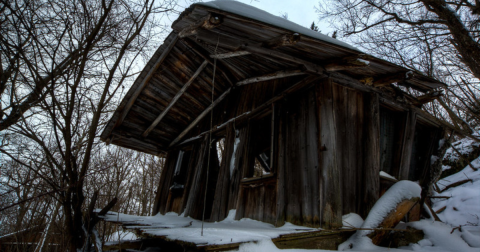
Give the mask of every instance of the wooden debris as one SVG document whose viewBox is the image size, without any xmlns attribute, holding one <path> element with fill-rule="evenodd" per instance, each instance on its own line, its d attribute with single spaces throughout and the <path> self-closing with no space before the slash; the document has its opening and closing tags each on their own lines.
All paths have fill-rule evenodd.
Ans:
<svg viewBox="0 0 480 252">
<path fill-rule="evenodd" d="M 446 206 L 445 206 L 441 208 L 434 212 L 437 214 L 438 214 L 444 211 L 445 209 L 446 211 Z"/>
</svg>

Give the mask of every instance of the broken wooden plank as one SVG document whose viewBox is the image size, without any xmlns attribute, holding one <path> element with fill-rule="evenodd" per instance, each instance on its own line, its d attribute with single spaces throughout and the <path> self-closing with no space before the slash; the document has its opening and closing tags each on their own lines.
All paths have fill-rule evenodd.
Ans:
<svg viewBox="0 0 480 252">
<path fill-rule="evenodd" d="M 153 66 L 152 66 L 147 74 L 128 101 L 123 110 L 118 120 L 115 125 L 115 127 L 116 127 L 122 124 L 126 116 L 130 110 L 134 103 L 137 98 L 146 86 L 151 78 L 158 68 L 169 54 L 170 51 L 172 50 L 179 38 L 177 34 L 175 34 L 173 40 L 162 53 Z"/>
<path fill-rule="evenodd" d="M 237 51 L 225 53 L 217 54 L 211 54 L 210 57 L 216 59 L 223 59 L 235 57 L 247 55 L 251 54 L 251 53 L 247 51 L 244 51 L 240 50 L 242 51 Z"/>
<path fill-rule="evenodd" d="M 141 136 L 145 137 L 157 126 L 167 113 L 184 93 L 187 89 L 193 82 L 200 73 L 206 66 L 209 62 L 205 60 L 192 76 L 183 86 L 181 89 L 170 102 L 168 105 L 149 127 Z"/>
<path fill-rule="evenodd" d="M 238 86 L 240 86 L 253 83 L 270 80 L 275 79 L 283 78 L 292 76 L 303 75 L 307 73 L 302 70 L 284 70 L 280 71 L 264 75 L 250 78 L 240 81 L 235 84 Z"/>
<path fill-rule="evenodd" d="M 392 83 L 408 80 L 413 78 L 414 77 L 414 73 L 411 71 L 407 71 L 409 72 L 402 72 L 395 74 L 390 74 L 386 76 L 380 78 L 374 81 L 373 84 L 374 87 L 378 87 L 390 85 Z"/>
<path fill-rule="evenodd" d="M 208 107 L 195 119 L 192 123 L 173 140 L 169 146 L 169 148 L 173 146 L 177 143 L 204 117 L 219 103 L 230 93 L 231 89 L 232 88 L 229 88 Z"/>
</svg>

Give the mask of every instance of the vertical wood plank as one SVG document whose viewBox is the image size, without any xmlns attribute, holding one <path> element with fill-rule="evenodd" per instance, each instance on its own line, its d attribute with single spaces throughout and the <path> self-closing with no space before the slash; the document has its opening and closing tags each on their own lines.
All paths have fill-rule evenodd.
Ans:
<svg viewBox="0 0 480 252">
<path fill-rule="evenodd" d="M 204 184 L 202 180 L 204 176 L 204 171 L 206 167 L 205 162 L 205 157 L 207 156 L 208 148 L 208 133 L 204 138 L 201 145 L 199 154 L 197 157 L 197 164 L 194 171 L 194 175 L 187 202 L 185 210 L 185 217 L 189 216 L 193 218 L 201 218 L 201 215 L 199 215 L 200 210 L 199 209 L 203 210 L 204 188 L 205 190 Z"/>
<path fill-rule="evenodd" d="M 379 134 L 380 130 L 379 113 L 379 101 L 378 94 L 369 93 L 371 94 L 366 94 L 365 107 L 365 137 L 364 154 L 365 160 L 363 186 L 362 195 L 363 193 L 362 205 L 360 214 L 364 219 L 368 214 L 368 213 L 378 199 L 380 191 L 380 183 L 379 179 L 380 165 L 380 138 Z"/>
<path fill-rule="evenodd" d="M 285 196 L 286 192 L 285 183 L 285 127 L 286 124 L 285 121 L 284 104 L 276 105 L 279 111 L 278 124 L 278 152 L 276 164 L 277 179 L 276 188 L 277 195 L 276 198 L 276 215 L 275 226 L 280 226 L 284 225 L 285 221 Z"/>
<path fill-rule="evenodd" d="M 212 209 L 211 218 L 210 216 L 211 221 L 218 221 L 222 220 L 227 216 L 228 212 L 228 202 L 230 183 L 230 166 L 234 147 L 235 137 L 235 131 L 233 126 L 233 122 L 226 125 L 226 132 L 224 149 L 222 158 L 222 162 L 220 166 L 213 205 Z"/>
<path fill-rule="evenodd" d="M 159 212 L 163 214 L 165 213 L 165 209 L 168 198 L 169 193 L 169 189 L 171 185 L 172 180 L 176 162 L 178 155 L 179 150 L 172 150 L 167 153 L 167 155 L 160 179 L 155 202 L 153 210 L 153 215 Z"/>
<path fill-rule="evenodd" d="M 407 118 L 405 124 L 405 129 L 403 145 L 401 153 L 401 159 L 398 177 L 401 180 L 408 180 L 411 159 L 412 149 L 414 140 L 415 132 L 416 118 L 416 114 L 413 110 L 409 110 L 407 114 Z"/>
<path fill-rule="evenodd" d="M 321 222 L 321 227 L 326 229 L 341 227 L 342 223 L 341 219 L 342 215 L 342 189 L 340 181 L 341 177 L 341 172 L 337 163 L 336 148 L 337 137 L 335 125 L 334 106 L 332 84 L 331 79 L 325 79 L 321 85 L 317 85 L 316 93 L 317 97 L 317 102 L 319 114 L 318 118 L 319 122 L 319 145 L 323 150 L 320 156 L 320 162 L 321 172 L 320 181 L 321 199 L 320 204 L 322 217 Z"/>
</svg>

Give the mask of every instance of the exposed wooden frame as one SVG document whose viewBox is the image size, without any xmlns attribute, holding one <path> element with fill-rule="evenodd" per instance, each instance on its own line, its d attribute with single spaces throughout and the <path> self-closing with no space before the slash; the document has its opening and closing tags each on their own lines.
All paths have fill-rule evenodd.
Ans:
<svg viewBox="0 0 480 252">
<path fill-rule="evenodd" d="M 241 50 L 240 51 L 228 52 L 229 53 L 214 54 L 210 55 L 211 58 L 218 59 L 223 59 L 235 57 L 247 55 L 251 54 L 250 52 Z"/>
<path fill-rule="evenodd" d="M 253 54 L 262 55 L 266 57 L 272 57 L 282 59 L 299 64 L 305 66 L 306 70 L 308 73 L 317 74 L 322 74 L 326 71 L 325 70 L 324 68 L 316 64 L 287 54 L 267 48 L 249 45 L 245 45 L 243 49 Z"/>
<path fill-rule="evenodd" d="M 270 80 L 275 79 L 283 78 L 293 76 L 308 74 L 305 71 L 301 70 L 281 70 L 283 71 L 279 71 L 272 73 L 260 76 L 245 79 L 236 83 L 237 86 L 240 86 L 253 83 Z"/>
<path fill-rule="evenodd" d="M 181 41 L 183 42 L 197 54 L 205 60 L 209 62 L 209 64 L 214 65 L 214 64 L 213 60 L 209 57 L 207 56 L 209 55 L 207 50 L 193 41 L 188 38 L 185 38 Z M 218 61 L 217 64 L 216 69 L 220 72 L 230 85 L 231 86 L 235 85 L 234 84 L 232 80 L 234 78 L 231 73 L 230 74 L 231 70 L 225 63 L 224 65 L 222 61 Z M 230 72 L 226 72 L 223 68 L 227 68 Z"/>
<path fill-rule="evenodd" d="M 185 92 L 187 89 L 206 66 L 209 62 L 205 60 L 192 76 L 183 86 L 179 92 L 173 98 L 168 105 L 162 112 L 153 122 L 149 127 L 142 135 L 142 137 L 146 137 L 160 122 L 168 112 L 179 99 Z"/>
<path fill-rule="evenodd" d="M 116 127 L 122 124 L 126 116 L 130 110 L 133 105 L 135 101 L 143 90 L 147 85 L 149 81 L 158 68 L 163 62 L 175 45 L 179 38 L 177 34 L 175 34 L 173 40 L 162 53 L 153 66 L 152 66 L 147 74 L 128 101 L 115 125 L 115 127 Z"/>
<path fill-rule="evenodd" d="M 298 82 L 294 84 L 289 88 L 280 93 L 264 103 L 251 111 L 243 114 L 235 118 L 228 120 L 227 122 L 234 120 L 238 122 L 242 122 L 248 119 L 255 117 L 277 101 L 282 99 L 289 94 L 299 90 L 306 86 L 307 86 L 313 83 L 317 80 L 321 78 L 317 76 L 307 76 Z M 183 145 L 188 144 L 194 141 L 201 139 L 201 137 L 209 133 L 211 131 L 205 131 L 196 136 L 185 141 L 178 145 Z M 214 134 L 220 132 L 226 128 L 227 123 L 222 123 L 221 125 L 217 125 L 212 128 L 216 129 L 211 133 Z"/>
<path fill-rule="evenodd" d="M 169 148 L 173 146 L 177 143 L 202 119 L 219 103 L 230 93 L 231 89 L 232 88 L 229 88 L 221 95 L 208 107 L 197 117 L 194 121 L 173 140 L 169 146 Z"/>
</svg>

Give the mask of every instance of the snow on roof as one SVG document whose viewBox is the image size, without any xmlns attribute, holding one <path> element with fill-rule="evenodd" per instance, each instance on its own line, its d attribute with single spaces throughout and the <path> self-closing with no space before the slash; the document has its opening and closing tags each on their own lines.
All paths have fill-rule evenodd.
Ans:
<svg viewBox="0 0 480 252">
<path fill-rule="evenodd" d="M 325 42 L 343 47 L 353 50 L 361 52 L 360 50 L 346 43 L 336 39 L 330 37 L 321 33 L 302 26 L 288 20 L 259 9 L 255 7 L 239 2 L 231 0 L 225 0 L 221 1 L 215 1 L 200 3 L 196 3 L 196 5 L 200 5 L 220 10 L 241 16 L 252 19 L 271 25 L 304 35 L 316 39 L 321 40 Z"/>
<path fill-rule="evenodd" d="M 156 236 L 164 236 L 172 240 L 176 240 L 194 243 L 198 245 L 226 244 L 252 241 L 256 241 L 275 238 L 285 234 L 305 232 L 317 230 L 312 228 L 298 226 L 288 223 L 281 227 L 276 228 L 271 224 L 266 223 L 246 218 L 239 220 L 234 220 L 235 210 L 230 210 L 228 217 L 224 220 L 219 222 L 204 222 L 203 234 L 205 235 L 201 236 L 201 230 L 202 222 L 188 217 L 179 216 L 177 213 L 171 212 L 164 215 L 158 214 L 155 216 L 136 216 L 111 212 L 103 217 L 106 221 L 128 223 L 127 229 L 139 229 L 144 233 Z"/>
</svg>

